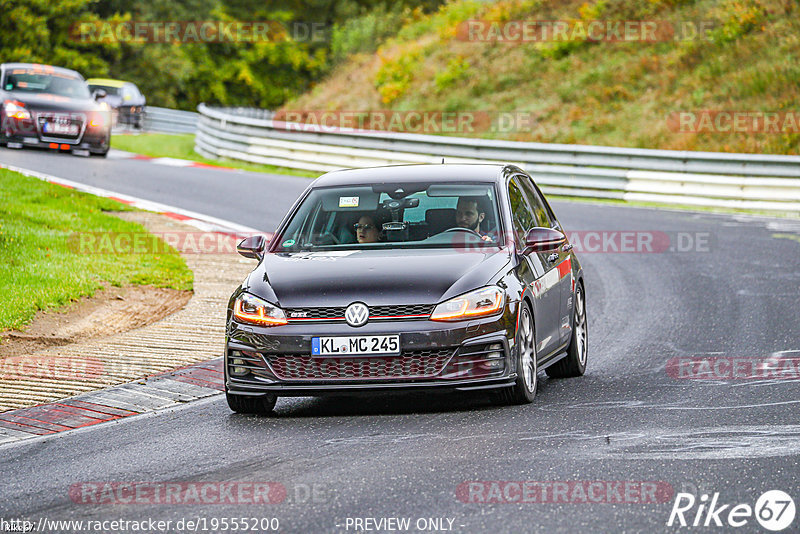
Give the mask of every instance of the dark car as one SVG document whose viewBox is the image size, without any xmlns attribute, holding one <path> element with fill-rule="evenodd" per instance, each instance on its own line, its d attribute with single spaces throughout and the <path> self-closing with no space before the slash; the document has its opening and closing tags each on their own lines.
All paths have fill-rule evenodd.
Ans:
<svg viewBox="0 0 800 534">
<path fill-rule="evenodd" d="M 111 79 L 90 79 L 86 81 L 93 93 L 100 90 L 105 91 L 106 95 L 101 101 L 108 103 L 116 115 L 116 123 L 130 125 L 141 129 L 144 124 L 146 99 L 134 83 Z"/>
<path fill-rule="evenodd" d="M 251 236 L 239 243 L 239 253 L 261 261 L 229 299 L 224 364 L 226 396 L 231 410 L 243 413 L 266 413 L 272 410 L 278 397 L 439 388 L 492 391 L 505 403 L 525 403 L 533 401 L 540 369 L 552 377 L 580 376 L 586 368 L 587 334 L 583 271 L 556 217 L 530 176 L 514 165 L 439 165 L 395 166 L 330 172 L 320 177 L 299 197 L 267 246 L 264 236 Z"/>
<path fill-rule="evenodd" d="M 105 156 L 109 149 L 111 119 L 109 107 L 94 100 L 85 81 L 79 73 L 68 69 L 47 65 L 20 63 L 0 64 L 0 98 L 2 105 L 0 116 L 2 123 L 0 130 L 0 144 L 13 148 L 28 146 L 49 148 L 87 155 L 91 153 Z"/>
</svg>

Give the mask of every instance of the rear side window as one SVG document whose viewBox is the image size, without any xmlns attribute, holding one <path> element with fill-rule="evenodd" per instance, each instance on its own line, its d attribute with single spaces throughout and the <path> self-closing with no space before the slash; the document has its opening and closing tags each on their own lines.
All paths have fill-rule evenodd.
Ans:
<svg viewBox="0 0 800 534">
<path fill-rule="evenodd" d="M 554 227 L 554 222 L 551 218 L 548 210 L 543 200 L 527 176 L 521 175 L 516 177 L 532 210 L 534 219 L 536 221 L 535 226 L 550 228 Z"/>
<path fill-rule="evenodd" d="M 535 219 L 523 193 L 515 179 L 509 181 L 509 197 L 514 229 L 518 244 L 521 245 L 525 242 L 525 236 L 528 230 L 537 225 Z"/>
</svg>

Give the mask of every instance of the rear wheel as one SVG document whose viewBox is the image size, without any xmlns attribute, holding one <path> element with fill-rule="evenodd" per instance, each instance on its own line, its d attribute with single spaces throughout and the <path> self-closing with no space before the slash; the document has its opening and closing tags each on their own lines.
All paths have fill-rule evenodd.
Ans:
<svg viewBox="0 0 800 534">
<path fill-rule="evenodd" d="M 272 413 L 274 407 L 277 401 L 277 396 L 273 394 L 269 394 L 257 397 L 253 397 L 240 395 L 234 395 L 226 392 L 226 396 L 227 402 L 231 410 L 237 413 L 246 414 L 264 415 Z"/>
<path fill-rule="evenodd" d="M 500 401 L 505 404 L 524 404 L 531 403 L 534 399 L 536 392 L 538 380 L 537 376 L 538 368 L 536 357 L 534 329 L 532 316 L 528 304 L 523 304 L 520 311 L 519 325 L 515 341 L 517 358 L 517 378 L 514 385 L 499 391 Z"/>
<path fill-rule="evenodd" d="M 576 287 L 573 325 L 573 329 L 570 344 L 567 350 L 567 356 L 555 364 L 546 369 L 547 375 L 552 378 L 564 378 L 582 376 L 585 371 L 587 361 L 588 347 L 588 334 L 585 304 L 585 298 L 582 284 L 578 283 Z"/>
</svg>

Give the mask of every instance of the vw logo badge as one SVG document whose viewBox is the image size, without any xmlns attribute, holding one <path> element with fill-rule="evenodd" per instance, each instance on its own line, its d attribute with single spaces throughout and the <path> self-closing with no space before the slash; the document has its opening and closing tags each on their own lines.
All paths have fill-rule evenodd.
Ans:
<svg viewBox="0 0 800 534">
<path fill-rule="evenodd" d="M 357 302 L 348 306 L 345 312 L 345 317 L 346 321 L 350 326 L 357 327 L 362 326 L 367 323 L 369 316 L 369 311 L 367 305 Z"/>
</svg>

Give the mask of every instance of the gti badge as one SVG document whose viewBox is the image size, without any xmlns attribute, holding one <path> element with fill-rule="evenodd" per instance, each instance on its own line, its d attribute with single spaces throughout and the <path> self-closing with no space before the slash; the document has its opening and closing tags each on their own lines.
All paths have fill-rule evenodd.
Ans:
<svg viewBox="0 0 800 534">
<path fill-rule="evenodd" d="M 365 325 L 369 317 L 369 312 L 368 308 L 364 303 L 356 302 L 348 306 L 345 312 L 345 317 L 346 321 L 350 326 L 357 327 Z"/>
</svg>

